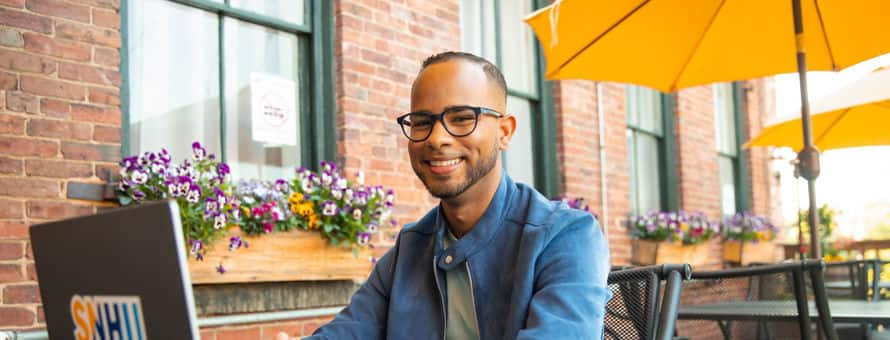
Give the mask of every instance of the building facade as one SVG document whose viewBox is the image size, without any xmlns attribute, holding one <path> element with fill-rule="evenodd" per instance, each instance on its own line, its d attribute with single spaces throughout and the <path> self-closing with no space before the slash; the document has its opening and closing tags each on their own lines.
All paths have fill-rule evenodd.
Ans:
<svg viewBox="0 0 890 340">
<path fill-rule="evenodd" d="M 199 140 L 230 164 L 235 178 L 272 178 L 291 175 L 292 168 L 334 159 L 349 173 L 364 171 L 367 182 L 396 189 L 395 216 L 401 225 L 417 218 L 436 204 L 410 169 L 405 139 L 394 119 L 409 108 L 411 82 L 425 57 L 446 50 L 470 51 L 494 61 L 504 72 L 508 85 L 508 111 L 518 117 L 519 127 L 510 150 L 503 155 L 508 174 L 550 196 L 584 197 L 606 230 L 613 264 L 628 264 L 631 250 L 628 221 L 633 214 L 656 210 L 693 210 L 714 217 L 745 210 L 779 218 L 777 183 L 765 150 L 742 150 L 741 144 L 757 132 L 774 112 L 772 82 L 767 79 L 703 86 L 668 94 L 632 85 L 574 80 L 552 82 L 543 80 L 543 58 L 535 39 L 520 19 L 548 1 L 536 0 L 304 0 L 300 1 L 192 0 L 0 0 L 0 299 L 0 329 L 38 329 L 45 325 L 28 237 L 29 224 L 93 213 L 116 205 L 102 195 L 122 156 L 166 147 L 175 155 L 187 155 L 192 141 Z M 267 148 L 249 137 L 249 83 L 256 72 L 290 80 L 295 89 L 296 144 Z M 306 335 L 331 316 L 201 329 L 205 339 L 273 338 L 281 330 L 293 336 Z M 377 256 L 390 248 L 397 226 L 374 239 Z M 719 240 L 709 242 L 712 268 L 722 267 Z M 348 289 L 335 301 L 348 302 Z"/>
</svg>

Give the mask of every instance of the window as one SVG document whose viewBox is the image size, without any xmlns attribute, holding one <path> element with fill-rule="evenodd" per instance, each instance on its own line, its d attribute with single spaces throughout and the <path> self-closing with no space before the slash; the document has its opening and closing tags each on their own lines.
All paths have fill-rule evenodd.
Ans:
<svg viewBox="0 0 890 340">
<path fill-rule="evenodd" d="M 741 136 L 741 111 L 738 107 L 736 97 L 736 87 L 731 83 L 713 84 L 716 139 L 716 146 L 718 158 L 721 202 L 721 210 L 723 215 L 731 215 L 746 209 L 746 201 L 742 184 L 744 167 L 742 153 L 740 146 Z"/>
<path fill-rule="evenodd" d="M 462 49 L 485 58 L 495 63 L 504 74 L 508 87 L 507 112 L 517 117 L 517 129 L 510 146 L 502 157 L 508 173 L 514 180 L 532 185 L 545 194 L 552 195 L 557 193 L 559 180 L 556 172 L 555 124 L 553 120 L 552 91 L 542 78 L 543 70 L 542 56 L 532 32 L 522 19 L 539 6 L 546 5 L 547 1 L 517 0 L 484 1 L 474 0 L 462 0 L 461 8 Z"/>
<path fill-rule="evenodd" d="M 334 149 L 332 138 L 332 119 L 324 107 L 333 107 L 329 77 L 331 47 L 326 44 L 325 25 L 330 19 L 330 3 L 318 0 L 232 0 L 228 1 L 190 0 L 129 0 L 124 3 L 126 64 L 122 66 L 126 73 L 124 104 L 125 115 L 123 151 L 129 154 L 166 148 L 181 159 L 190 155 L 192 141 L 199 141 L 229 164 L 234 178 L 282 178 L 300 164 L 315 164 L 321 159 L 332 159 Z M 280 105 L 294 114 L 274 123 L 283 142 L 269 142 L 267 133 L 253 133 L 251 110 L 251 91 L 260 91 L 254 78 L 287 85 L 276 88 L 294 89 L 271 94 Z"/>
<path fill-rule="evenodd" d="M 673 141 L 672 114 L 670 97 L 652 89 L 628 84 L 626 88 L 626 107 L 627 121 L 626 138 L 628 146 L 629 186 L 631 214 L 641 214 L 651 211 L 676 209 L 676 195 L 675 184 L 670 181 L 673 177 L 668 174 L 674 171 L 672 164 L 673 158 Z"/>
</svg>

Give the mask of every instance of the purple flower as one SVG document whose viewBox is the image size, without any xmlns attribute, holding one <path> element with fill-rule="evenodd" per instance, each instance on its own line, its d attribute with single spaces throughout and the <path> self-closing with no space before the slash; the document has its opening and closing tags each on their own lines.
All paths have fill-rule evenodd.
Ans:
<svg viewBox="0 0 890 340">
<path fill-rule="evenodd" d="M 246 242 L 242 238 L 237 236 L 234 236 L 230 238 L 229 252 L 240 248 L 243 246 L 246 248 Z"/>
<path fill-rule="evenodd" d="M 335 175 L 335 179 L 333 184 L 332 186 L 332 190 L 337 190 L 341 191 L 346 189 L 347 187 L 347 180 L 344 178 Z"/>
<path fill-rule="evenodd" d="M 134 169 L 137 165 L 137 157 L 133 156 L 129 156 L 131 157 L 126 157 L 121 160 L 120 164 L 122 171 L 130 171 Z"/>
<path fill-rule="evenodd" d="M 267 222 L 263 224 L 265 234 L 266 233 L 271 233 L 274 229 L 274 223 L 270 222 Z"/>
<path fill-rule="evenodd" d="M 323 215 L 328 216 L 332 216 L 336 215 L 338 211 L 337 206 L 335 202 L 330 200 L 328 200 L 323 203 L 323 212 L 322 210 Z"/>
<path fill-rule="evenodd" d="M 221 229 L 225 226 L 226 222 L 226 215 L 224 214 L 219 214 L 215 216 L 214 221 L 214 229 Z"/>
<path fill-rule="evenodd" d="M 309 174 L 305 180 L 301 181 L 301 188 L 304 193 L 310 193 L 314 192 L 316 188 L 315 184 L 315 180 L 318 178 L 313 174 Z"/>
<path fill-rule="evenodd" d="M 354 196 L 353 203 L 356 205 L 363 205 L 367 204 L 369 193 L 365 190 L 360 190 L 355 193 L 355 198 Z"/>
<path fill-rule="evenodd" d="M 370 240 L 370 234 L 366 232 L 359 232 L 356 238 L 356 243 L 360 246 L 367 246 Z"/>
<path fill-rule="evenodd" d="M 337 168 L 335 164 L 333 162 L 321 161 L 320 164 L 323 171 L 328 172 L 335 172 Z"/>
<path fill-rule="evenodd" d="M 373 234 L 377 233 L 379 230 L 379 228 L 376 222 L 369 222 L 365 227 L 367 232 Z"/>
<path fill-rule="evenodd" d="M 220 274 L 224 274 L 226 271 L 222 264 L 220 264 L 216 267 L 216 271 Z"/>
<path fill-rule="evenodd" d="M 362 210 L 358 208 L 356 208 L 352 210 L 352 215 L 354 219 L 359 220 L 361 219 L 362 215 Z"/>
<path fill-rule="evenodd" d="M 283 179 L 277 179 L 275 182 L 275 189 L 283 193 L 287 193 L 289 190 L 289 186 L 287 182 Z"/>
<path fill-rule="evenodd" d="M 323 171 L 321 175 L 321 184 L 324 186 L 330 186 L 333 180 L 333 179 L 330 173 L 326 171 Z"/>
<path fill-rule="evenodd" d="M 224 206 L 227 202 L 227 198 L 225 192 L 224 192 L 220 189 L 218 187 L 214 187 L 214 193 L 216 197 L 216 199 L 219 203 L 220 207 Z"/>
<path fill-rule="evenodd" d="M 201 190 L 199 186 L 189 183 L 190 187 L 188 190 L 186 197 L 186 200 L 191 203 L 198 203 L 200 199 L 201 195 Z"/>
<path fill-rule="evenodd" d="M 198 240 L 193 239 L 189 240 L 190 249 L 190 253 L 193 255 L 200 254 L 201 250 L 203 250 L 203 243 L 199 240 Z"/>
<path fill-rule="evenodd" d="M 192 143 L 193 156 L 196 161 L 199 161 L 203 159 L 207 156 L 207 152 L 205 148 L 197 141 L 196 141 Z"/>
<path fill-rule="evenodd" d="M 217 173 L 220 179 L 224 178 L 228 175 L 229 175 L 231 171 L 229 166 L 225 163 L 220 163 L 217 167 Z"/>
<path fill-rule="evenodd" d="M 169 164 L 172 160 L 171 156 L 166 148 L 162 148 L 160 153 L 159 156 L 159 160 L 166 165 L 170 165 Z"/>
<path fill-rule="evenodd" d="M 151 172 L 156 174 L 160 174 L 162 175 L 166 173 L 167 171 L 167 167 L 164 163 L 160 163 L 156 162 L 155 163 L 151 163 Z"/>
<path fill-rule="evenodd" d="M 132 173 L 131 177 L 132 181 L 137 184 L 143 184 L 147 182 L 149 176 L 144 171 L 140 170 L 136 170 Z"/>
<path fill-rule="evenodd" d="M 134 189 L 132 194 L 132 198 L 138 201 L 139 201 L 145 198 L 145 193 L 138 189 Z"/>
</svg>

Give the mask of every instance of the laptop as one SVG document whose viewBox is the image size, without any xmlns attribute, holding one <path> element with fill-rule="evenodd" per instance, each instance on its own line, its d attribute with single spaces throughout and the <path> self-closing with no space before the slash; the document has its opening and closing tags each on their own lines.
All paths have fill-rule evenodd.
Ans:
<svg viewBox="0 0 890 340">
<path fill-rule="evenodd" d="M 83 340 L 107 339 L 130 340 L 159 339 L 199 339 L 193 297 L 178 206 L 174 201 L 163 201 L 107 211 L 99 214 L 34 225 L 29 228 L 49 337 L 54 340 L 72 339 Z"/>
</svg>

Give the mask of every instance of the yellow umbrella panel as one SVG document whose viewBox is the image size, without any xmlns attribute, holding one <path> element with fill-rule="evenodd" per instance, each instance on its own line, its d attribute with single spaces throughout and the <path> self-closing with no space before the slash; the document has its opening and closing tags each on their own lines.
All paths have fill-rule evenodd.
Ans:
<svg viewBox="0 0 890 340">
<path fill-rule="evenodd" d="M 723 81 L 732 81 L 797 71 L 796 44 L 791 1 L 769 0 L 558 0 L 552 5 L 530 15 L 526 20 L 537 35 L 547 59 L 547 76 L 550 80 L 575 78 L 640 84 L 668 92 L 687 87 Z M 878 55 L 890 52 L 890 20 L 886 19 L 890 13 L 890 0 L 801 0 L 802 24 L 806 31 L 805 46 L 808 70 L 838 70 Z"/>
<path fill-rule="evenodd" d="M 812 105 L 812 111 L 818 113 L 811 116 L 813 125 L 812 129 L 814 144 L 821 150 L 878 145 L 890 145 L 890 68 L 880 67 L 836 91 L 823 97 Z M 747 143 L 745 147 L 756 146 L 787 146 L 799 150 L 802 146 L 801 121 L 797 119 L 767 127 L 757 136 Z"/>
<path fill-rule="evenodd" d="M 833 149 L 874 145 L 890 145 L 890 101 L 884 101 L 823 113 L 812 115 L 812 123 L 814 143 L 822 151 Z M 758 146 L 787 146 L 797 150 L 803 147 L 802 143 L 801 120 L 797 119 L 766 127 L 760 134 L 745 145 L 745 147 Z"/>
</svg>

